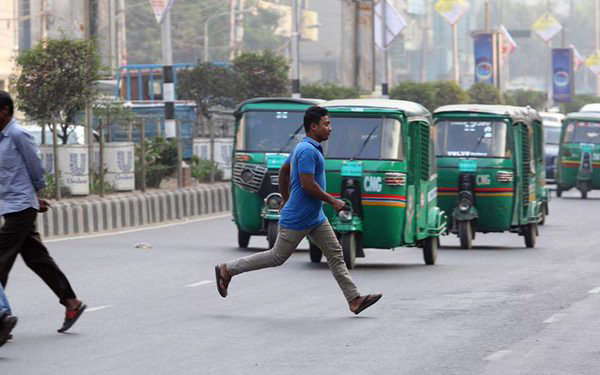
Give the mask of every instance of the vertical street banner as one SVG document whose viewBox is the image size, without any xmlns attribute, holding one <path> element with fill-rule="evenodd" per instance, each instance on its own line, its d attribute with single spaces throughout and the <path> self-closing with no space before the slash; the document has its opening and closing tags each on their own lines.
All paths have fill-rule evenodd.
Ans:
<svg viewBox="0 0 600 375">
<path fill-rule="evenodd" d="M 495 35 L 492 33 L 479 33 L 474 35 L 474 49 L 475 71 L 475 83 L 483 83 L 494 84 L 496 76 L 495 55 Z"/>
<path fill-rule="evenodd" d="M 552 51 L 552 85 L 553 99 L 555 103 L 571 102 L 574 93 L 573 70 L 573 48 L 554 48 Z"/>
</svg>

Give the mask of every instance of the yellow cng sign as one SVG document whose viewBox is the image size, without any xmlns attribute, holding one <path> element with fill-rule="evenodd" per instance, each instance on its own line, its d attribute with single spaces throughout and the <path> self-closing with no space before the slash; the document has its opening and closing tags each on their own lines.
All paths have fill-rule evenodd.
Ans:
<svg viewBox="0 0 600 375">
<path fill-rule="evenodd" d="M 596 51 L 595 53 L 590 56 L 586 59 L 586 64 L 590 70 L 591 70 L 596 74 L 600 74 L 600 51 Z"/>
<path fill-rule="evenodd" d="M 470 3 L 466 0 L 439 0 L 435 5 L 435 10 L 443 17 L 452 25 L 459 21 L 460 19 L 470 7 Z"/>
<path fill-rule="evenodd" d="M 549 13 L 547 13 L 540 18 L 532 25 L 532 29 L 546 42 L 548 42 L 555 35 L 562 30 L 563 27 L 557 19 Z"/>
</svg>

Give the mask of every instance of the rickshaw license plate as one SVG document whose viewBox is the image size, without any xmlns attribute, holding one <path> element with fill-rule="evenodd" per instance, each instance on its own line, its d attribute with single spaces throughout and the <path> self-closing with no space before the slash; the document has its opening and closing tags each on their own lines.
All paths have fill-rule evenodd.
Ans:
<svg viewBox="0 0 600 375">
<path fill-rule="evenodd" d="M 344 161 L 341 168 L 341 175 L 344 177 L 361 177 L 363 173 L 363 171 L 362 162 L 356 161 Z"/>
<path fill-rule="evenodd" d="M 268 168 L 279 169 L 284 163 L 287 158 L 287 155 L 283 154 L 274 154 L 272 155 L 267 155 L 267 166 Z"/>
<path fill-rule="evenodd" d="M 459 163 L 459 172 L 476 172 L 477 168 L 477 161 L 475 160 L 460 160 Z"/>
<path fill-rule="evenodd" d="M 594 144 L 587 144 L 583 143 L 580 145 L 581 147 L 582 152 L 592 153 L 594 150 Z"/>
</svg>

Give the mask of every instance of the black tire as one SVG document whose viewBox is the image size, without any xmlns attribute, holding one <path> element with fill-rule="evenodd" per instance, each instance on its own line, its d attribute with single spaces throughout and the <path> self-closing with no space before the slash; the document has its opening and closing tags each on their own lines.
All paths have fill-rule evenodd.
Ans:
<svg viewBox="0 0 600 375">
<path fill-rule="evenodd" d="M 342 234 L 341 239 L 341 244 L 343 253 L 343 257 L 345 262 L 348 269 L 352 269 L 355 267 L 355 263 L 357 247 L 357 243 L 358 237 L 355 232 L 348 232 Z"/>
<path fill-rule="evenodd" d="M 548 202 L 545 202 L 544 205 L 544 210 L 545 216 L 548 216 L 549 214 L 549 206 Z"/>
<path fill-rule="evenodd" d="M 317 245 L 312 243 L 313 242 L 309 242 L 310 247 L 309 248 L 310 259 L 312 263 L 320 263 L 323 255 L 321 250 Z"/>
<path fill-rule="evenodd" d="M 460 240 L 460 244 L 462 249 L 472 249 L 472 241 L 473 237 L 472 232 L 472 226 L 470 221 L 460 221 L 458 225 L 458 232 Z"/>
<path fill-rule="evenodd" d="M 423 249 L 423 253 L 424 261 L 426 265 L 434 265 L 436 261 L 437 256 L 437 252 L 439 244 L 439 237 L 428 237 L 424 242 Z"/>
<path fill-rule="evenodd" d="M 277 221 L 272 221 L 272 220 L 268 222 L 267 233 L 268 248 L 271 249 L 274 247 L 278 234 L 279 225 Z"/>
<path fill-rule="evenodd" d="M 537 225 L 535 224 L 529 224 L 524 226 L 523 231 L 523 235 L 525 240 L 525 244 L 527 248 L 534 248 L 536 243 L 537 229 Z"/>
<path fill-rule="evenodd" d="M 247 248 L 250 240 L 251 235 L 250 234 L 238 229 L 238 244 L 239 248 Z"/>
<path fill-rule="evenodd" d="M 556 192 L 556 196 L 560 198 L 562 195 L 562 191 L 561 186 L 560 188 L 557 184 Z"/>
<path fill-rule="evenodd" d="M 546 212 L 544 208 L 542 206 L 541 214 L 541 218 L 539 222 L 539 225 L 544 225 L 545 223 Z"/>
<path fill-rule="evenodd" d="M 588 190 L 584 189 L 585 190 L 581 190 L 581 198 L 583 199 L 587 199 L 588 195 Z"/>
</svg>

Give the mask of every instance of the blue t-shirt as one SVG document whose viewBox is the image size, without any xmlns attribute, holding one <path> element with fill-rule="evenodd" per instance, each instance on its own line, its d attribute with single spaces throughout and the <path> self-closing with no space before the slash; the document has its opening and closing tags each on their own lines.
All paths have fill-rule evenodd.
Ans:
<svg viewBox="0 0 600 375">
<path fill-rule="evenodd" d="M 288 229 L 299 230 L 314 228 L 323 223 L 326 219 L 322 208 L 323 202 L 319 199 L 311 197 L 308 193 L 303 190 L 301 185 L 300 174 L 314 174 L 316 183 L 325 191 L 326 185 L 323 150 L 320 144 L 309 137 L 305 137 L 303 141 L 298 144 L 293 152 L 288 158 L 285 163 L 291 165 L 290 196 L 287 202 L 281 212 L 280 225 Z"/>
</svg>

